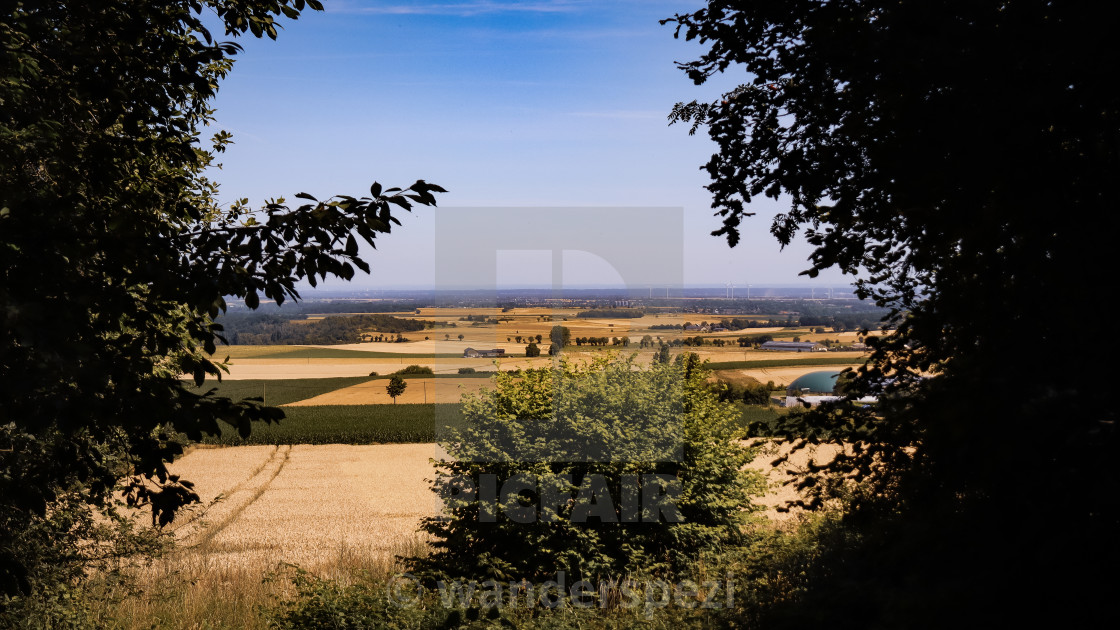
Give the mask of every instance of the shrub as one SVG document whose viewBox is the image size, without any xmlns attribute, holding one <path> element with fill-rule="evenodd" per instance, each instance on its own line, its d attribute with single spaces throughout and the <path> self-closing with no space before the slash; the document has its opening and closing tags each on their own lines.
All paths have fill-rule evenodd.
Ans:
<svg viewBox="0 0 1120 630">
<path fill-rule="evenodd" d="M 54 500 L 42 516 L 12 511 L 3 512 L 4 523 L 15 536 L 0 538 L 0 579 L 4 579 L 3 589 L 11 593 L 0 595 L 0 628 L 98 628 L 93 610 L 95 602 L 105 595 L 101 591 L 114 585 L 131 586 L 128 581 L 129 570 L 146 559 L 157 556 L 167 548 L 168 540 L 155 529 L 146 527 L 143 520 L 137 521 L 124 516 L 113 505 L 98 509 L 87 504 L 79 493 L 67 493 Z"/>
<path fill-rule="evenodd" d="M 468 577 L 483 575 L 497 579 L 542 579 L 559 571 L 587 580 L 636 573 L 678 574 L 708 554 L 715 554 L 744 542 L 743 528 L 752 510 L 750 496 L 760 494 L 765 484 L 757 473 L 742 471 L 754 454 L 738 442 L 738 413 L 732 405 L 721 402 L 704 384 L 704 372 L 691 360 L 639 368 L 631 359 L 598 359 L 580 367 L 563 360 L 558 369 L 524 369 L 520 374 L 496 373 L 495 387 L 464 398 L 465 425 L 445 442 L 449 458 L 435 463 L 439 472 L 433 486 L 446 498 L 446 514 L 424 521 L 423 529 L 434 538 L 433 554 L 413 561 L 415 569 L 428 574 Z M 660 512 L 647 504 L 636 508 L 636 484 L 650 482 L 671 497 L 671 509 Z M 518 479 L 527 480 L 530 488 L 520 493 L 487 491 Z"/>
<path fill-rule="evenodd" d="M 431 375 L 434 373 L 431 367 L 415 365 L 410 365 L 393 373 L 393 375 Z"/>
<path fill-rule="evenodd" d="M 471 367 L 461 367 L 457 370 L 459 374 L 472 374 L 476 373 L 476 369 Z"/>
<path fill-rule="evenodd" d="M 741 399 L 744 403 L 758 405 L 769 405 L 772 387 L 761 383 L 751 383 L 744 385 Z"/>
</svg>

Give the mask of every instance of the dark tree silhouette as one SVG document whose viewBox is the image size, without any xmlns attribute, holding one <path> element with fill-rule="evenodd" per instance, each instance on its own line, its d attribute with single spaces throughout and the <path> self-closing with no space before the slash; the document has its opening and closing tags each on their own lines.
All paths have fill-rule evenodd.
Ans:
<svg viewBox="0 0 1120 630">
<path fill-rule="evenodd" d="M 226 208 L 218 204 L 216 184 L 205 175 L 232 136 L 206 128 L 213 118 L 212 101 L 240 45 L 214 40 L 208 28 L 221 27 L 227 36 L 276 37 L 280 19 L 322 7 L 317 0 L 75 1 L 46 0 L 2 5 L 0 13 L 0 257 L 0 573 L 0 616 L 20 609 L 6 596 L 63 586 L 65 594 L 86 572 L 80 560 L 102 552 L 83 535 L 93 529 L 90 507 L 106 508 L 122 485 L 129 504 L 151 506 L 155 523 L 168 524 L 177 508 L 198 498 L 187 482 L 167 473 L 166 464 L 182 452 L 180 434 L 196 441 L 228 424 L 247 435 L 253 421 L 282 419 L 283 413 L 254 401 L 234 401 L 208 393 L 199 396 L 179 375 L 191 375 L 195 385 L 220 374 L 224 364 L 213 358 L 222 328 L 214 322 L 232 296 L 254 310 L 263 297 L 278 302 L 299 299 L 295 284 L 371 270 L 359 254 L 359 244 L 391 232 L 398 211 L 433 204 L 440 187 L 418 181 L 405 191 L 373 184 L 367 197 L 340 196 L 319 200 L 306 193 L 296 194 L 298 206 L 279 198 L 253 208 L 244 200 Z"/>
<path fill-rule="evenodd" d="M 397 397 L 404 393 L 407 387 L 407 383 L 400 375 L 393 375 L 386 387 L 387 394 L 393 399 L 395 405 Z"/>
<path fill-rule="evenodd" d="M 776 3 L 714 0 L 694 13 L 673 17 L 677 34 L 707 45 L 702 57 L 679 66 L 699 85 L 717 73 L 737 72 L 743 83 L 712 102 L 677 104 L 671 119 L 706 131 L 719 148 L 705 167 L 722 236 L 735 247 L 750 201 L 766 196 L 789 204 L 770 229 L 784 246 L 802 230 L 814 247 L 808 277 L 830 268 L 860 274 L 856 294 L 891 310 L 886 320 L 898 327 L 874 344 L 872 361 L 848 387 L 854 395 L 877 394 L 881 402 L 872 408 L 843 403 L 837 409 L 779 419 L 779 432 L 796 437 L 828 435 L 863 447 L 831 468 L 848 472 L 866 484 L 850 503 L 851 547 L 839 545 L 830 552 L 843 571 L 820 568 L 798 625 L 833 624 L 840 608 L 862 611 L 850 621 L 858 626 L 947 625 L 968 615 L 970 623 L 1026 621 L 1069 626 L 1101 612 L 1110 588 L 1099 567 L 1115 566 L 1120 510 L 1117 416 L 1108 388 L 1092 385 L 1082 375 L 1107 372 L 1104 353 L 1089 351 L 1070 334 L 1081 329 L 1082 314 L 1067 303 L 1042 311 L 1040 297 L 1087 295 L 1114 265 L 1114 241 L 1120 219 L 1113 193 L 1120 168 L 1120 48 L 1113 44 L 1114 21 L 1070 3 L 1021 0 L 843 0 Z M 1039 517 L 1040 497 L 1062 497 L 1061 522 Z"/>
</svg>

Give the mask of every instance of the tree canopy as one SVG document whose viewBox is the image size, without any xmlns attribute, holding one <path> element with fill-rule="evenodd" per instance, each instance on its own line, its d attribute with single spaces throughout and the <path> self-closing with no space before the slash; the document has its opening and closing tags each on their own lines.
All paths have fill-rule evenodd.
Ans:
<svg viewBox="0 0 1120 630">
<path fill-rule="evenodd" d="M 827 411 L 789 417 L 784 434 L 815 439 L 827 434 L 863 447 L 831 468 L 864 481 L 864 493 L 850 497 L 850 521 L 865 537 L 857 557 L 859 577 L 822 570 L 818 599 L 847 590 L 851 601 L 819 607 L 821 623 L 840 606 L 860 607 L 857 625 L 897 625 L 900 609 L 906 625 L 941 624 L 970 608 L 987 618 L 1027 612 L 1013 603 L 1045 597 L 1054 616 L 1092 614 L 1081 602 L 1103 595 L 1098 563 L 1117 558 L 1117 416 L 1104 391 L 1083 378 L 1105 368 L 1105 358 L 1076 341 L 1081 319 L 1071 303 L 1042 311 L 1040 297 L 1091 292 L 1111 262 L 1118 219 L 1111 190 L 1120 166 L 1120 89 L 1112 78 L 1120 64 L 1120 51 L 1110 43 L 1113 22 L 1075 5 L 1034 0 L 927 1 L 805 0 L 777 3 L 711 0 L 702 10 L 668 19 L 678 35 L 705 45 L 703 55 L 679 65 L 697 85 L 720 73 L 738 74 L 742 82 L 713 102 L 678 103 L 670 119 L 705 130 L 719 148 L 706 165 L 713 207 L 724 223 L 714 234 L 736 246 L 752 201 L 765 197 L 789 202 L 770 227 L 783 246 L 803 233 L 813 247 L 808 277 L 830 267 L 858 275 L 857 293 L 887 308 L 897 329 L 875 344 L 872 362 L 852 385 L 852 395 L 880 394 L 881 403 L 872 409 L 845 404 Z M 1053 528 L 1039 520 L 1040 497 L 1061 497 L 1061 527 Z M 1073 531 L 1078 542 L 1059 553 Z"/>
<path fill-rule="evenodd" d="M 759 473 L 744 468 L 755 452 L 736 439 L 740 430 L 736 408 L 721 401 L 705 383 L 707 375 L 694 354 L 688 360 L 638 367 L 633 358 L 599 357 L 580 365 L 562 359 L 557 367 L 496 372 L 492 388 L 464 397 L 464 425 L 443 440 L 449 456 L 435 463 L 438 471 L 432 487 L 445 498 L 445 514 L 426 519 L 422 529 L 433 536 L 433 554 L 414 561 L 417 568 L 438 574 L 469 577 L 484 575 L 500 580 L 543 579 L 564 570 L 575 579 L 598 579 L 653 572 L 681 577 L 704 562 L 747 541 L 752 497 L 762 494 L 766 483 Z"/>
<path fill-rule="evenodd" d="M 253 401 L 236 401 L 192 393 L 180 377 L 186 373 L 198 384 L 224 369 L 213 357 L 221 330 L 214 322 L 233 295 L 254 309 L 263 297 L 278 303 L 299 298 L 296 283 L 371 270 L 358 249 L 399 223 L 393 211 L 434 204 L 439 187 L 419 180 L 406 190 L 373 184 L 368 197 L 336 196 L 321 201 L 303 192 L 298 206 L 276 198 L 255 209 L 245 200 L 222 206 L 207 171 L 231 137 L 220 131 L 205 143 L 201 134 L 214 117 L 210 105 L 240 46 L 215 40 L 202 13 L 214 13 L 228 36 L 276 37 L 281 17 L 295 19 L 306 9 L 322 9 L 318 0 L 195 0 L 75 2 L 45 0 L 5 4 L 0 23 L 0 281 L 0 595 L 33 589 L 44 560 L 28 551 L 27 531 L 50 515 L 57 501 L 78 496 L 85 505 L 105 505 L 122 476 L 133 479 L 126 492 L 130 503 L 152 506 L 154 522 L 167 523 L 181 504 L 197 499 L 188 483 L 168 474 L 165 464 L 182 451 L 176 433 L 197 440 L 228 422 L 247 434 L 253 420 L 278 420 L 283 414 Z"/>
<path fill-rule="evenodd" d="M 404 393 L 408 385 L 406 381 L 399 375 L 396 374 L 391 377 L 386 389 L 388 395 L 393 399 L 395 405 L 397 397 Z"/>
</svg>

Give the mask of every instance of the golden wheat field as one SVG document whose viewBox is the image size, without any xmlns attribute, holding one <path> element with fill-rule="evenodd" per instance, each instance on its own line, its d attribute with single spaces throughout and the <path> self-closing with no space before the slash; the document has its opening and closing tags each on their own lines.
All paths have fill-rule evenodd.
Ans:
<svg viewBox="0 0 1120 630">
<path fill-rule="evenodd" d="M 345 557 L 381 560 L 416 542 L 420 519 L 437 514 L 440 505 L 428 482 L 435 474 L 429 459 L 446 456 L 437 444 L 251 446 L 195 449 L 171 466 L 174 473 L 193 481 L 203 503 L 179 516 L 172 526 L 181 553 L 205 554 L 209 563 L 223 566 L 262 567 L 285 561 L 313 569 L 334 564 Z M 774 469 L 770 463 L 779 451 L 770 446 L 749 466 L 766 474 L 772 482 L 769 494 L 756 502 L 771 507 L 767 515 L 775 520 L 789 517 L 772 509 L 793 496 L 791 488 L 781 486 L 791 472 L 805 468 L 810 453 L 800 452 L 787 463 Z M 817 453 L 818 458 L 831 458 L 836 449 L 829 447 Z"/>
<path fill-rule="evenodd" d="M 413 543 L 420 520 L 437 512 L 439 505 L 426 480 L 434 475 L 428 459 L 442 455 L 435 444 L 389 444 L 368 446 L 330 445 L 258 446 L 195 449 L 171 466 L 174 473 L 193 481 L 203 503 L 179 517 L 173 528 L 181 552 L 204 554 L 212 564 L 234 566 L 270 566 L 282 561 L 312 569 L 332 565 L 345 556 L 379 559 Z"/>
<path fill-rule="evenodd" d="M 365 446 L 322 445 L 312 446 L 252 446 L 194 449 L 174 464 L 173 471 L 194 482 L 203 504 L 180 515 L 171 528 L 178 548 L 138 570 L 136 585 L 143 593 L 97 611 L 105 625 L 138 630 L 151 627 L 200 628 L 199 620 L 222 618 L 229 627 L 266 628 L 259 611 L 261 604 L 293 595 L 291 584 L 282 576 L 291 574 L 289 563 L 344 582 L 362 573 L 386 577 L 405 568 L 398 559 L 427 553 L 427 540 L 416 531 L 422 518 L 438 513 L 439 503 L 427 480 L 435 474 L 429 460 L 447 456 L 436 444 L 397 444 Z M 804 470 L 811 456 L 819 462 L 830 460 L 838 448 L 823 445 L 815 452 L 796 452 L 784 466 L 771 466 L 774 458 L 789 451 L 789 446 L 765 445 L 750 467 L 766 474 L 770 492 L 753 502 L 765 509 L 760 513 L 779 527 L 792 522 L 797 512 L 779 512 L 778 508 L 797 496 L 788 473 Z"/>
</svg>

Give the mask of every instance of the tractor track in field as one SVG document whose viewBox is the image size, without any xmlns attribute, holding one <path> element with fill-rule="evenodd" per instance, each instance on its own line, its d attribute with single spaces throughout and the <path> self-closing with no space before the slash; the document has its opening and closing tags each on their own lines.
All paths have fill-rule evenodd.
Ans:
<svg viewBox="0 0 1120 630">
<path fill-rule="evenodd" d="M 181 537 L 183 548 L 196 549 L 205 548 L 215 537 L 235 521 L 239 516 L 265 493 L 290 460 L 292 445 L 276 446 L 272 454 L 247 477 L 222 494 L 195 518 L 191 519 L 185 526 L 195 524 L 195 528 Z M 223 514 L 214 522 L 208 522 L 206 518 L 215 506 L 228 507 L 228 512 Z"/>
</svg>

